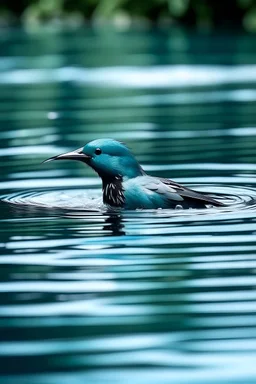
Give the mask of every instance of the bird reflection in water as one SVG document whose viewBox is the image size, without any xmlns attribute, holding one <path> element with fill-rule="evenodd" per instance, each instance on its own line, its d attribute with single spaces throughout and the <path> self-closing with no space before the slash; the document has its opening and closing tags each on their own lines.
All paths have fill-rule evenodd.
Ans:
<svg viewBox="0 0 256 384">
<path fill-rule="evenodd" d="M 110 233 L 110 235 L 118 236 L 122 236 L 126 234 L 125 231 L 125 226 L 121 215 L 110 215 L 105 218 L 105 223 L 103 227 L 104 232 L 105 231 L 109 231 Z"/>
</svg>

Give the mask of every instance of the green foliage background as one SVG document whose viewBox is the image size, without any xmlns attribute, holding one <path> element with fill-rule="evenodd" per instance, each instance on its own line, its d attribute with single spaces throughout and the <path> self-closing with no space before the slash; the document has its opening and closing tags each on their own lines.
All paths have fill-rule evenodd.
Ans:
<svg viewBox="0 0 256 384">
<path fill-rule="evenodd" d="M 181 24 L 189 26 L 195 26 L 199 28 L 211 29 L 220 27 L 227 28 L 243 28 L 250 31 L 256 30 L 256 0 L 147 0 L 36 0 L 2 0 L 0 7 L 0 20 L 2 25 L 4 24 L 8 25 L 17 23 L 34 24 L 50 22 L 67 22 L 75 24 L 108 22 L 112 22 L 124 26 L 129 26 L 133 24 L 145 25 L 150 23 Z"/>
</svg>

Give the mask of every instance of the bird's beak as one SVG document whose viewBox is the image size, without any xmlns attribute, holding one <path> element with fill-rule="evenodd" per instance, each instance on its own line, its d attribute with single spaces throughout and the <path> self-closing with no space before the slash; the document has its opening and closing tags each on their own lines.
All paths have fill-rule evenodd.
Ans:
<svg viewBox="0 0 256 384">
<path fill-rule="evenodd" d="M 91 156 L 87 155 L 82 152 L 83 148 L 80 148 L 76 150 L 55 156 L 52 157 L 43 161 L 43 163 L 48 162 L 55 160 L 75 160 L 82 161 L 86 163 L 91 159 Z"/>
</svg>

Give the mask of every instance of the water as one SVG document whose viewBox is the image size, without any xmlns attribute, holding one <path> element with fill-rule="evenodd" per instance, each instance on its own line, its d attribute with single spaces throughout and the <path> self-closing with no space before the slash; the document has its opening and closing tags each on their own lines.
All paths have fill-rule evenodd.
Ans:
<svg viewBox="0 0 256 384">
<path fill-rule="evenodd" d="M 0 322 L 1 332 L 0 359 L 1 382 L 10 384 L 125 383 L 133 382 L 143 384 L 256 383 L 256 255 L 256 181 L 255 177 L 256 115 L 256 56 L 254 36 L 235 34 L 197 34 L 178 30 L 164 31 L 117 32 L 110 29 L 97 30 L 53 31 L 45 30 L 30 32 L 5 30 L 1 34 L 0 115 L 1 197 L 1 245 Z M 102 137 L 110 137 L 126 142 L 148 173 L 157 176 L 168 177 L 201 191 L 209 192 L 226 202 L 226 207 L 197 210 L 168 210 L 109 213 L 101 205 L 100 181 L 89 168 L 75 162 L 41 163 L 46 158 L 81 146 L 90 140 Z"/>
</svg>

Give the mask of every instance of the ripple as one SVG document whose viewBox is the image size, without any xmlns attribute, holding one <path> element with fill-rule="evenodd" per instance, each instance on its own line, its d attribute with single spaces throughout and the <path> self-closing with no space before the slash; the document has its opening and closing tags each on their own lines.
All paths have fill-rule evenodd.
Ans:
<svg viewBox="0 0 256 384">
<path fill-rule="evenodd" d="M 53 82 L 75 82 L 89 84 L 100 87 L 108 85 L 116 87 L 141 88 L 165 88 L 169 87 L 178 88 L 190 86 L 192 87 L 205 86 L 210 86 L 222 84 L 229 84 L 250 83 L 255 81 L 256 77 L 256 65 L 242 65 L 234 67 L 221 66 L 183 65 L 174 65 L 170 66 L 166 65 L 159 67 L 141 68 L 137 66 L 133 67 L 95 68 L 64 67 L 55 69 L 20 69 L 10 70 L 0 75 L 0 84 L 39 84 Z M 255 92 L 251 91 L 249 96 L 255 98 Z M 247 92 L 245 96 L 247 99 Z"/>
<path fill-rule="evenodd" d="M 47 191 L 36 191 L 21 192 L 15 193 L 2 197 L 2 201 L 12 204 L 20 206 L 28 206 L 48 209 L 52 208 L 61 209 L 70 209 L 86 211 L 100 211 L 104 210 L 104 206 L 99 192 L 95 192 L 95 190 L 83 190 L 75 189 L 77 190 Z"/>
<path fill-rule="evenodd" d="M 76 211 L 85 212 L 98 212 L 105 213 L 107 209 L 102 201 L 101 191 L 93 189 L 68 189 L 60 191 L 58 190 L 51 191 L 47 190 L 35 191 L 25 191 L 2 196 L 1 200 L 6 203 L 21 207 L 30 207 L 46 209 L 57 209 L 74 212 Z M 169 213 L 173 216 L 179 216 L 200 214 L 233 213 L 246 210 L 254 213 L 256 209 L 256 190 L 246 187 L 230 187 L 223 185 L 217 187 L 213 185 L 193 185 L 192 188 L 205 193 L 210 194 L 224 203 L 226 207 L 210 207 L 206 209 L 175 210 L 171 209 L 147 210 L 136 210 L 136 213 L 143 212 L 156 212 L 164 215 Z M 134 211 L 128 211 L 131 213 Z"/>
</svg>

